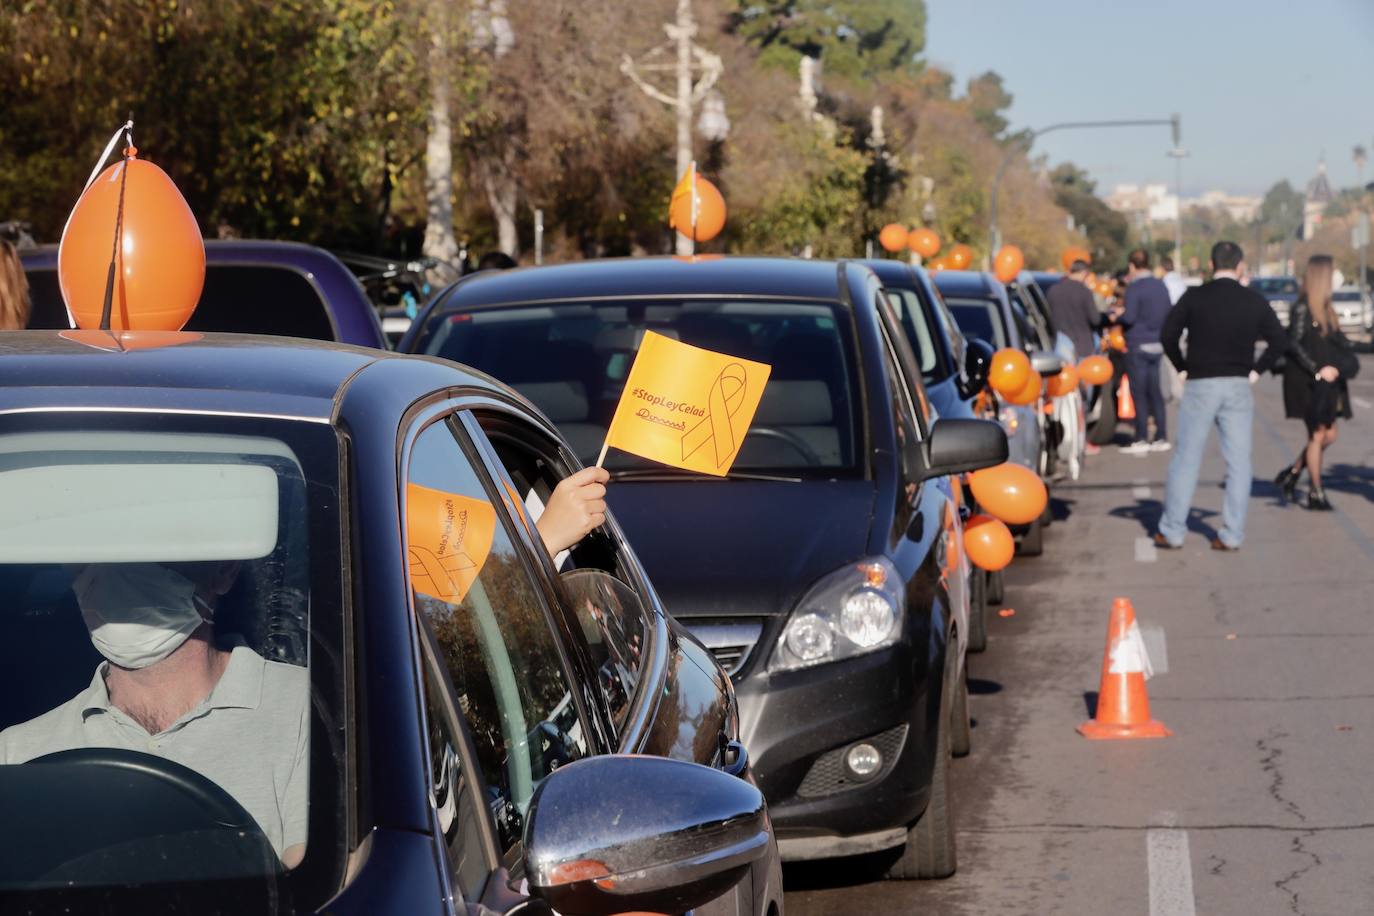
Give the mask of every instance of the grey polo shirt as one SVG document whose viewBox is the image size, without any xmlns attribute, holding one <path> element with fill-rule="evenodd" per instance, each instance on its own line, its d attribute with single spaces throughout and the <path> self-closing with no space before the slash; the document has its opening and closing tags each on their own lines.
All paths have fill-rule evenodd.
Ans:
<svg viewBox="0 0 1374 916">
<path fill-rule="evenodd" d="M 89 687 L 64 704 L 36 718 L 0 731 L 0 764 L 19 764 L 49 753 L 76 748 L 109 747 L 152 753 L 189 767 L 222 787 L 253 816 L 279 855 L 289 847 L 307 842 L 309 677 L 305 668 L 267 661 L 246 646 L 235 646 L 223 674 L 207 699 L 159 734 L 152 735 L 110 702 L 104 678 L 108 663 L 100 663 Z"/>
</svg>

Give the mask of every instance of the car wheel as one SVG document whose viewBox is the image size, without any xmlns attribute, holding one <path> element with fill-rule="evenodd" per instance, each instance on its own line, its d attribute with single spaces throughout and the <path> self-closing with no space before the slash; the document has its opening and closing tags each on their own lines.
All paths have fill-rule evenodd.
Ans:
<svg viewBox="0 0 1374 916">
<path fill-rule="evenodd" d="M 1108 384 L 1099 391 L 1099 407 L 1098 418 L 1090 430 L 1088 438 L 1090 443 L 1099 446 L 1111 443 L 1115 439 L 1117 424 L 1116 399 L 1116 385 Z"/>
<path fill-rule="evenodd" d="M 954 826 L 948 782 L 950 758 L 950 740 L 948 722 L 942 722 L 938 731 L 929 802 L 926 809 L 908 831 L 907 840 L 900 857 L 888 870 L 887 878 L 898 880 L 917 880 L 947 878 L 956 872 L 956 855 Z"/>
<path fill-rule="evenodd" d="M 1052 494 L 1050 491 L 1050 487 L 1047 482 L 1046 487 L 1047 498 L 1045 507 L 1042 512 L 1039 520 L 1043 526 L 1048 527 L 1053 521 L 1053 514 L 1051 504 Z"/>
<path fill-rule="evenodd" d="M 1004 572 L 1000 571 L 987 574 L 986 591 L 988 605 L 999 605 L 1005 600 Z"/>
<path fill-rule="evenodd" d="M 1043 552 L 1044 525 L 1041 519 L 1037 518 L 1029 527 L 1016 548 L 1016 553 L 1021 556 L 1030 557 L 1040 556 Z"/>
<path fill-rule="evenodd" d="M 969 586 L 969 631 L 967 651 L 977 653 L 985 650 L 987 643 L 987 629 L 988 581 L 990 574 L 984 570 L 975 569 L 970 577 Z"/>
<path fill-rule="evenodd" d="M 958 685 L 955 691 L 951 714 L 950 729 L 950 751 L 953 758 L 962 758 L 968 756 L 971 751 L 971 726 L 968 707 L 969 699 L 966 667 L 962 675 L 958 679 Z"/>
</svg>

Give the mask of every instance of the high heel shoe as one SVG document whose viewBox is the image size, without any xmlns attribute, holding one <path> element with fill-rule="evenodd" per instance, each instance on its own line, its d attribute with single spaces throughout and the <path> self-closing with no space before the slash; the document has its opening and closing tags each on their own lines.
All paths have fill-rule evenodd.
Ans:
<svg viewBox="0 0 1374 916">
<path fill-rule="evenodd" d="M 1275 483 L 1280 489 L 1285 499 L 1290 502 L 1295 501 L 1297 484 L 1301 476 L 1301 470 L 1288 466 L 1275 477 Z"/>
<path fill-rule="evenodd" d="M 1308 495 L 1307 507 L 1309 510 L 1322 511 L 1332 511 L 1333 507 L 1327 498 L 1323 489 L 1312 489 Z"/>
</svg>

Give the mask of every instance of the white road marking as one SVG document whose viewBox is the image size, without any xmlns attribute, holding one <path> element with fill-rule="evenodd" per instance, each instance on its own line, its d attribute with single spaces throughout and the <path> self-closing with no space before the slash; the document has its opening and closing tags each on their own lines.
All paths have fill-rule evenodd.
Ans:
<svg viewBox="0 0 1374 916">
<path fill-rule="evenodd" d="M 1156 562 L 1158 558 L 1158 554 L 1157 549 L 1151 538 L 1145 537 L 1138 537 L 1135 541 L 1134 555 L 1136 561 L 1146 563 Z"/>
<path fill-rule="evenodd" d="M 1151 495 L 1151 489 L 1147 486 L 1137 486 L 1132 488 L 1132 497 L 1138 499 L 1148 499 Z"/>
<path fill-rule="evenodd" d="M 1188 840 L 1186 831 L 1176 828 L 1177 819 L 1174 812 L 1161 812 L 1158 818 L 1165 826 L 1148 828 L 1146 835 L 1149 882 L 1149 916 L 1196 916 L 1194 893 Z"/>
<path fill-rule="evenodd" d="M 1354 405 L 1362 409 L 1369 409 L 1374 406 L 1374 404 L 1365 399 L 1358 397 L 1352 397 L 1352 401 Z"/>
</svg>

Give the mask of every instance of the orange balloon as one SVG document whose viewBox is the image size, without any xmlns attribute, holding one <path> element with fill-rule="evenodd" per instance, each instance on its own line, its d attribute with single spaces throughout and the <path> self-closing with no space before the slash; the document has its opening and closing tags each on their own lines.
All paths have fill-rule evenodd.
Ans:
<svg viewBox="0 0 1374 916">
<path fill-rule="evenodd" d="M 974 472 L 970 476 L 970 486 L 980 508 L 1008 524 L 1029 524 L 1041 515 L 1047 505 L 1048 495 L 1044 483 L 1036 473 L 1020 464 L 1006 463 Z"/>
<path fill-rule="evenodd" d="M 711 182 L 698 174 L 695 178 L 698 202 L 696 226 L 692 225 L 692 195 L 683 193 L 671 202 L 669 225 L 682 235 L 697 242 L 705 242 L 715 238 L 723 229 L 727 214 L 726 204 L 718 188 Z"/>
<path fill-rule="evenodd" d="M 1096 386 L 1108 383 L 1114 375 L 1113 366 L 1107 357 L 1100 355 L 1091 355 L 1080 361 L 1078 365 L 1078 373 L 1083 382 L 1089 385 Z"/>
<path fill-rule="evenodd" d="M 1010 564 L 1014 554 L 1014 543 L 1011 533 L 1004 522 L 990 515 L 981 514 L 972 516 L 964 525 L 964 544 L 966 553 L 971 561 L 980 568 L 989 571 L 998 571 Z"/>
<path fill-rule="evenodd" d="M 1030 360 L 1024 352 L 1013 348 L 1003 348 L 995 353 L 988 369 L 988 384 L 1001 395 L 1010 396 L 1020 391 L 1026 386 L 1029 376 L 1033 374 Z"/>
<path fill-rule="evenodd" d="M 1106 338 L 1108 347 L 1119 352 L 1126 352 L 1127 346 L 1123 329 L 1119 326 L 1114 325 L 1108 329 Z"/>
<path fill-rule="evenodd" d="M 1061 255 L 1061 264 L 1066 272 L 1070 270 L 1073 261 L 1080 260 L 1090 264 L 1092 259 L 1090 253 L 1085 249 L 1080 246 L 1070 246 L 1065 248 Z"/>
<path fill-rule="evenodd" d="M 64 229 L 58 255 L 58 282 L 68 310 L 80 328 L 99 329 L 113 246 L 121 180 L 126 167 L 121 245 L 117 255 L 111 314 L 111 330 L 176 331 L 186 325 L 199 300 L 205 276 L 205 252 L 199 227 L 184 198 L 163 169 L 132 154 L 104 170 L 79 198 Z"/>
<path fill-rule="evenodd" d="M 1029 405 L 1035 403 L 1040 397 L 1043 387 L 1043 378 L 1037 373 L 1032 370 L 1023 386 L 1017 391 L 1005 397 L 1010 403 L 1018 405 Z"/>
<path fill-rule="evenodd" d="M 951 267 L 957 270 L 963 270 L 968 268 L 973 260 L 973 251 L 968 245 L 960 243 L 954 246 L 947 252 L 946 257 Z"/>
<path fill-rule="evenodd" d="M 934 273 L 946 270 L 951 269 L 951 266 L 946 258 L 940 257 L 933 260 L 926 265 L 929 272 Z"/>
<path fill-rule="evenodd" d="M 994 262 L 994 273 L 1000 282 L 1009 283 L 1015 279 L 1024 266 L 1024 255 L 1016 245 L 1005 245 L 997 252 Z"/>
<path fill-rule="evenodd" d="M 879 232 L 879 243 L 888 252 L 900 251 L 907 246 L 908 238 L 908 233 L 905 227 L 896 223 L 885 225 Z"/>
<path fill-rule="evenodd" d="M 1077 388 L 1079 381 L 1078 373 L 1075 367 L 1071 365 L 1065 365 L 1060 372 L 1046 380 L 1047 389 L 1051 397 L 1062 397 L 1072 392 Z"/>
<path fill-rule="evenodd" d="M 907 243 L 910 249 L 924 258 L 933 257 L 941 249 L 941 243 L 937 234 L 931 229 L 923 227 L 914 230 L 909 233 Z"/>
</svg>

